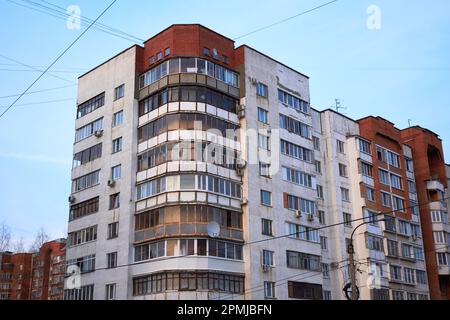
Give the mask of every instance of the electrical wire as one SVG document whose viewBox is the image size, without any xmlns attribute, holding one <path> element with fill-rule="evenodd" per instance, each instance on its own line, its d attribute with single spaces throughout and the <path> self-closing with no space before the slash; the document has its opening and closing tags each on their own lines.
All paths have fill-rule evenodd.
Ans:
<svg viewBox="0 0 450 320">
<path fill-rule="evenodd" d="M 261 27 L 255 30 L 239 36 L 234 38 L 233 39 L 233 40 L 237 40 L 248 36 L 256 33 L 270 28 L 288 21 L 290 20 L 309 13 L 319 9 L 326 6 L 330 5 L 338 1 L 339 0 L 333 0 L 315 7 L 299 13 L 297 14 L 284 19 L 268 25 L 263 27 Z"/>
<path fill-rule="evenodd" d="M 22 104 L 17 104 L 15 105 L 16 107 L 23 106 L 37 105 L 53 103 L 57 102 L 70 101 L 76 100 L 76 98 L 67 98 L 63 99 L 60 99 L 47 101 L 35 102 L 28 103 Z M 6 108 L 9 106 L 0 106 L 0 108 Z"/>
<path fill-rule="evenodd" d="M 77 84 L 72 84 L 74 85 L 70 85 L 58 87 L 44 89 L 30 92 L 28 92 L 24 95 L 30 95 L 38 93 L 52 91 L 67 88 L 77 86 Z M 11 94 L 13 95 L 0 96 L 0 99 L 4 99 L 14 97 L 20 96 L 20 94 Z"/>
<path fill-rule="evenodd" d="M 100 19 L 106 12 L 109 8 L 110 8 L 115 4 L 117 0 L 113 0 L 100 14 L 78 37 L 60 54 L 59 54 L 53 62 L 34 80 L 25 90 L 22 94 L 21 93 L 8 108 L 0 114 L 0 118 L 1 118 L 19 101 L 22 96 L 28 92 L 28 90 L 32 88 L 34 84 L 38 82 L 49 70 L 52 66 L 56 64 L 63 55 L 72 48 L 79 39 L 92 27 L 94 23 Z"/>
</svg>

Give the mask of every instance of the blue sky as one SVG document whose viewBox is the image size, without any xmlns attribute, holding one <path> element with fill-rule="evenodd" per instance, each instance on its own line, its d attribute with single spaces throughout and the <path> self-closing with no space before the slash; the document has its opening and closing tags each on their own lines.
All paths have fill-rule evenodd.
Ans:
<svg viewBox="0 0 450 320">
<path fill-rule="evenodd" d="M 445 154 L 450 160 L 450 119 L 448 103 L 450 99 L 450 20 L 448 16 L 450 2 L 446 0 L 425 1 L 389 0 L 341 0 L 308 14 L 244 38 L 238 40 L 236 46 L 245 43 L 310 76 L 311 102 L 318 109 L 329 108 L 338 97 L 346 108 L 343 112 L 350 117 L 359 118 L 372 114 L 388 118 L 400 128 L 408 127 L 408 119 L 439 134 L 444 141 Z M 5 221 L 11 228 L 14 236 L 30 240 L 42 225 L 53 238 L 64 236 L 67 230 L 68 205 L 67 198 L 70 192 L 70 174 L 76 100 L 76 86 L 56 78 L 44 76 L 31 91 L 67 86 L 57 90 L 27 95 L 0 122 L 0 222 Z M 200 23 L 229 37 L 233 38 L 321 4 L 327 0 L 229 1 L 224 2 L 119 0 L 100 21 L 105 24 L 124 31 L 145 40 L 173 23 Z M 33 66 L 47 66 L 82 30 L 67 30 L 65 21 L 19 6 L 5 0 L 0 0 L 0 54 Z M 56 75 L 75 82 L 80 70 L 88 70 L 130 46 L 132 42 L 91 29 L 56 65 Z M 26 69 L 0 57 L 0 97 L 19 93 L 32 82 L 38 73 L 18 70 Z M 94 18 L 108 5 L 109 1 L 49 1 L 65 8 L 72 4 L 78 5 L 83 16 Z M 366 25 L 368 17 L 366 10 L 372 3 L 381 9 L 381 30 L 369 30 Z M 0 98 L 0 106 L 8 105 L 14 98 Z M 34 103 L 55 100 L 63 101 L 41 104 Z"/>
</svg>

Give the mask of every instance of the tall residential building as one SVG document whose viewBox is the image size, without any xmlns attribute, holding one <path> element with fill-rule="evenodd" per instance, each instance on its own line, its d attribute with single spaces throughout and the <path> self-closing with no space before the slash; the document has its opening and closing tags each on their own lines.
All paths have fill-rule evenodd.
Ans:
<svg viewBox="0 0 450 320">
<path fill-rule="evenodd" d="M 361 299 L 428 299 L 419 214 L 407 206 L 417 201 L 414 169 L 409 170 L 414 156 L 413 146 L 402 140 L 402 132 L 384 119 L 371 117 L 357 121 L 330 110 L 318 111 L 310 107 L 309 77 L 245 45 L 235 48 L 233 41 L 200 25 L 172 25 L 146 41 L 143 46 L 132 46 L 79 78 L 79 84 L 67 251 L 67 267 L 72 274 L 64 292 L 65 299 L 343 299 L 342 287 L 349 282 L 347 250 L 352 231 L 362 222 L 368 222 L 356 230 L 354 237 Z M 376 221 L 386 211 L 391 212 L 385 221 Z M 337 223 L 336 227 L 322 228 Z M 401 279 L 394 278 L 399 271 Z"/>
<path fill-rule="evenodd" d="M 65 269 L 65 238 L 44 243 L 38 252 L 34 253 L 16 253 L 8 252 L 0 253 L 0 300 L 61 300 L 63 296 Z"/>
</svg>

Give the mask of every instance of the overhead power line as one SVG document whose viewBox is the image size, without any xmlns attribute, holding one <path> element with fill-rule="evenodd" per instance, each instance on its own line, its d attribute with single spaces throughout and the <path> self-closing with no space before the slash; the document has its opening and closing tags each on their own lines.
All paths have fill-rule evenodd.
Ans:
<svg viewBox="0 0 450 320">
<path fill-rule="evenodd" d="M 69 101 L 76 100 L 76 98 L 66 98 L 64 99 L 60 99 L 47 101 L 35 102 L 28 103 L 22 104 L 17 104 L 14 106 L 18 107 L 21 106 L 26 106 L 37 105 L 53 103 L 58 102 Z M 9 106 L 0 106 L 0 108 L 6 108 Z"/>
<path fill-rule="evenodd" d="M 31 65 L 30 65 L 9 57 L 2 54 L 0 54 L 0 57 L 7 60 L 23 66 L 33 70 L 37 70 L 37 68 Z M 47 76 L 48 75 L 54 78 L 67 82 L 72 84 L 76 84 L 76 83 L 72 81 L 59 76 L 54 74 L 51 72 L 47 72 Z"/>
<path fill-rule="evenodd" d="M 279 21 L 259 28 L 255 30 L 239 36 L 234 38 L 233 40 L 237 40 L 248 36 L 256 33 L 270 28 L 288 21 L 290 20 L 298 17 L 312 12 L 321 8 L 332 4 L 338 1 L 339 0 L 334 0 L 323 4 L 307 10 Z"/>
<path fill-rule="evenodd" d="M 1 118 L 19 101 L 22 97 L 24 95 L 47 73 L 52 66 L 56 64 L 61 57 L 74 46 L 77 41 L 106 13 L 106 11 L 110 8 L 115 4 L 117 0 L 113 0 L 100 14 L 74 41 L 60 54 L 59 54 L 53 62 L 24 90 L 24 92 L 19 95 L 7 109 L 0 114 L 0 118 Z"/>
<path fill-rule="evenodd" d="M 0 71 L 9 72 L 43 72 L 43 70 L 41 69 L 29 70 L 31 69 L 14 69 L 4 68 L 0 68 Z M 83 73 L 83 71 L 79 71 L 61 70 L 52 70 L 52 73 Z"/>
<path fill-rule="evenodd" d="M 52 91 L 66 88 L 78 86 L 75 84 L 71 85 L 70 85 L 58 87 L 44 89 L 30 92 L 28 92 L 24 95 L 30 95 L 38 93 Z M 9 98 L 20 96 L 20 94 L 10 94 L 12 95 L 0 96 L 0 99 L 4 99 Z"/>
<path fill-rule="evenodd" d="M 54 8 L 47 6 L 43 4 L 32 1 L 26 0 L 21 0 L 21 3 L 11 0 L 6 0 L 9 2 L 19 6 L 23 7 L 63 20 L 67 21 L 68 18 L 72 18 L 72 15 L 68 13 L 66 9 L 46 1 L 41 1 L 54 7 Z M 139 43 L 145 41 L 145 40 L 132 35 L 118 29 L 113 28 L 97 22 L 91 28 L 135 43 Z M 94 21 L 81 15 L 79 17 L 80 21 L 80 25 L 86 26 L 91 24 Z"/>
</svg>

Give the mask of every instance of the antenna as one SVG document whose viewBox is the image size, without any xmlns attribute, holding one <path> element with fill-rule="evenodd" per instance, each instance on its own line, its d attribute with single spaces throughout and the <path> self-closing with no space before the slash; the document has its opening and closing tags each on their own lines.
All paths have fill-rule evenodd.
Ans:
<svg viewBox="0 0 450 320">
<path fill-rule="evenodd" d="M 339 113 L 341 109 L 344 110 L 348 108 L 342 106 L 341 101 L 340 99 L 335 99 L 335 105 L 331 108 L 334 108 L 336 111 L 337 112 Z"/>
<path fill-rule="evenodd" d="M 217 238 L 220 234 L 220 226 L 217 222 L 213 221 L 209 223 L 208 223 L 207 227 L 207 231 L 208 235 L 212 238 Z"/>
<path fill-rule="evenodd" d="M 411 127 L 412 119 L 408 119 L 408 127 Z"/>
</svg>

